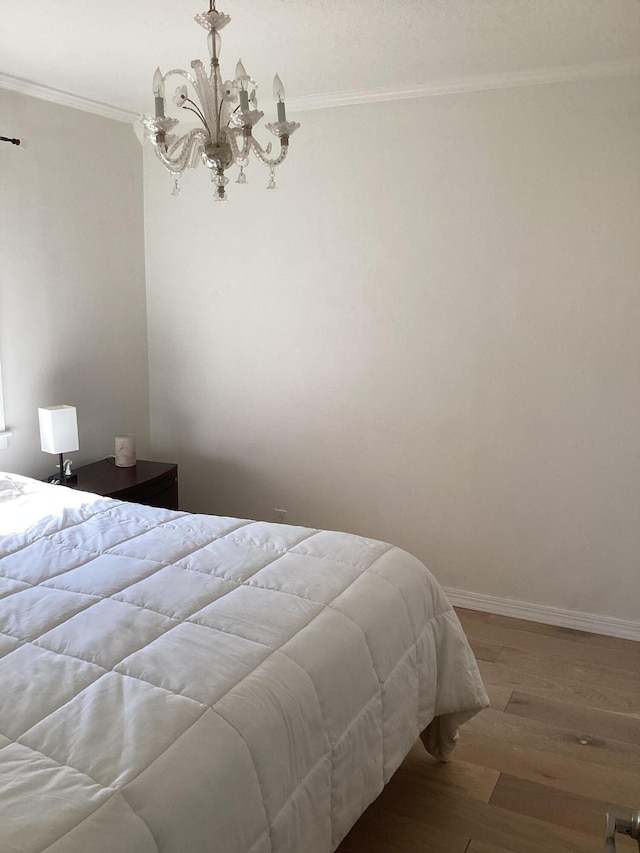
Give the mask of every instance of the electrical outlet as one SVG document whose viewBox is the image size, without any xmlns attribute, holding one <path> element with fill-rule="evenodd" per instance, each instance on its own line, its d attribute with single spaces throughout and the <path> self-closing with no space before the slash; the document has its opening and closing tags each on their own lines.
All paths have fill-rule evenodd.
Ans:
<svg viewBox="0 0 640 853">
<path fill-rule="evenodd" d="M 277 523 L 286 524 L 287 522 L 287 509 L 278 509 L 274 508 L 273 513 L 273 521 Z"/>
</svg>

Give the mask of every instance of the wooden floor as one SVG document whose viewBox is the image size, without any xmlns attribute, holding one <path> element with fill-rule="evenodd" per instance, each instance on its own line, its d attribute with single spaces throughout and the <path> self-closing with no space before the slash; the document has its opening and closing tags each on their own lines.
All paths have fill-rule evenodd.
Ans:
<svg viewBox="0 0 640 853">
<path fill-rule="evenodd" d="M 610 804 L 640 809 L 640 643 L 579 632 L 492 615 L 456 609 L 475 652 L 492 705 L 464 726 L 451 762 L 444 765 L 432 759 L 418 743 L 378 799 L 371 805 L 339 848 L 339 853 L 505 853 L 603 853 L 605 813 Z M 617 835 L 617 850 L 638 852 L 638 843 Z"/>
</svg>

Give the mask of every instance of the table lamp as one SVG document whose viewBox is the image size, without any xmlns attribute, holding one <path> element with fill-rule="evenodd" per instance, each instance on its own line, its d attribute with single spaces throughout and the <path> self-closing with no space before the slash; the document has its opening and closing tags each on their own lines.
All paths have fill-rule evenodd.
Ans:
<svg viewBox="0 0 640 853">
<path fill-rule="evenodd" d="M 48 482 L 64 485 L 76 479 L 77 475 L 71 476 L 65 472 L 64 453 L 78 450 L 79 446 L 76 407 L 67 405 L 60 405 L 42 408 L 38 408 L 42 452 L 59 454 L 59 463 L 60 473 L 49 477 Z"/>
</svg>

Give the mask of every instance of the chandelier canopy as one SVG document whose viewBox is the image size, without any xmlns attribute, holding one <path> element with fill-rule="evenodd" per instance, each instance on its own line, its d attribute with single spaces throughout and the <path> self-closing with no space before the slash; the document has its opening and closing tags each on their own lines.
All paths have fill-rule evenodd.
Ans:
<svg viewBox="0 0 640 853">
<path fill-rule="evenodd" d="M 192 73 L 175 68 L 163 75 L 158 67 L 152 80 L 155 99 L 155 117 L 143 116 L 142 121 L 146 136 L 154 146 L 157 156 L 174 178 L 173 195 L 180 195 L 179 174 L 188 168 L 195 168 L 201 161 L 210 171 L 217 201 L 226 201 L 226 185 L 230 182 L 224 173 L 233 166 L 240 167 L 236 183 L 247 184 L 246 171 L 251 151 L 269 170 L 268 189 L 275 189 L 275 170 L 287 157 L 290 137 L 301 125 L 287 120 L 284 88 L 278 74 L 274 77 L 273 91 L 277 106 L 277 121 L 266 124 L 266 128 L 280 140 L 279 156 L 271 157 L 272 143 L 263 148 L 253 136 L 253 128 L 265 114 L 258 109 L 256 94 L 257 85 L 247 73 L 241 60 L 236 64 L 235 79 L 223 82 L 219 62 L 221 43 L 220 31 L 230 22 L 231 17 L 216 10 L 214 0 L 210 0 L 210 10 L 195 16 L 195 21 L 208 31 L 207 41 L 211 60 L 208 74 L 201 60 L 191 61 Z M 178 135 L 176 129 L 180 120 L 166 115 L 165 89 L 168 78 L 176 76 L 187 81 L 176 88 L 173 101 L 177 108 L 190 111 L 197 116 L 202 125 Z"/>
</svg>

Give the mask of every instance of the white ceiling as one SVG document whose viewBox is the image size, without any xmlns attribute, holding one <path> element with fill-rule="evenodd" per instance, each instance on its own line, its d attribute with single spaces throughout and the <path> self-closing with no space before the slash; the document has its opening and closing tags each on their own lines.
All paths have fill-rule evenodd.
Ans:
<svg viewBox="0 0 640 853">
<path fill-rule="evenodd" d="M 218 9 L 232 15 L 232 21 L 223 32 L 222 71 L 231 78 L 239 55 L 260 86 L 258 94 L 270 99 L 273 74 L 277 70 L 285 83 L 288 99 L 372 90 L 404 91 L 477 76 L 498 75 L 558 67 L 640 62 L 640 0 L 218 0 Z M 154 69 L 187 68 L 193 58 L 207 59 L 206 32 L 193 21 L 193 15 L 208 8 L 208 0 L 113 0 L 105 5 L 83 0 L 0 0 L 0 75 L 8 75 L 137 113 L 152 110 L 151 81 Z"/>
</svg>

